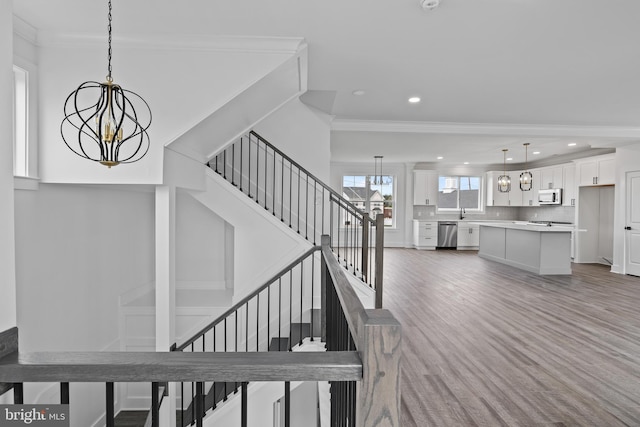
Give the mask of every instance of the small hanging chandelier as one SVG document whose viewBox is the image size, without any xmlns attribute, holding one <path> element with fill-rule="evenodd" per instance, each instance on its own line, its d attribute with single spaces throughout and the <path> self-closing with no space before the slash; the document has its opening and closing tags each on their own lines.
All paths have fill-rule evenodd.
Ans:
<svg viewBox="0 0 640 427">
<path fill-rule="evenodd" d="M 520 189 L 523 191 L 530 191 L 532 188 L 532 173 L 527 170 L 527 164 L 528 156 L 527 158 L 528 151 L 528 147 L 531 143 L 524 143 L 525 149 L 525 171 L 521 173 L 520 178 Z"/>
<path fill-rule="evenodd" d="M 88 81 L 83 83 L 67 97 L 64 106 L 64 118 L 61 124 L 61 134 L 64 142 L 74 153 L 86 159 L 98 162 L 110 168 L 121 163 L 132 163 L 141 159 L 149 150 L 150 142 L 147 130 L 151 123 L 151 111 L 147 103 L 141 96 L 118 85 L 113 82 L 111 61 L 112 57 L 112 4 L 108 0 L 108 73 L 105 82 Z M 136 102 L 137 108 L 133 107 Z"/>
<path fill-rule="evenodd" d="M 511 181 L 510 177 L 506 173 L 506 153 L 509 149 L 503 149 L 503 175 L 498 177 L 498 192 L 510 192 L 511 186 Z"/>
<path fill-rule="evenodd" d="M 377 155 L 375 156 L 374 157 L 374 174 L 373 185 L 382 185 L 383 183 L 382 170 L 382 162 L 383 156 Z M 378 162 L 379 164 L 379 175 L 378 172 Z"/>
</svg>

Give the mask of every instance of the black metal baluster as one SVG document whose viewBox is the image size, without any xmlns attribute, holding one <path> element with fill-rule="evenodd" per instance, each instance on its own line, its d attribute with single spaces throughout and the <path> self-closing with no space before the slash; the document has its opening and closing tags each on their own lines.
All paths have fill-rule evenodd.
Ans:
<svg viewBox="0 0 640 427">
<path fill-rule="evenodd" d="M 195 415 L 196 427 L 203 427 L 204 403 L 204 382 L 196 382 L 196 389 L 195 404 L 193 405 L 195 409 Z"/>
<path fill-rule="evenodd" d="M 248 300 L 246 304 L 245 302 L 245 351 L 248 352 L 248 344 L 249 338 L 248 334 L 249 322 L 249 316 L 248 311 L 249 313 Z"/>
<path fill-rule="evenodd" d="M 268 148 L 265 142 L 264 167 L 265 171 L 264 172 L 264 207 L 267 211 L 268 209 L 268 200 L 267 196 L 268 178 L 267 179 L 268 173 Z"/>
<path fill-rule="evenodd" d="M 231 162 L 231 181 L 232 185 L 236 186 L 235 179 L 235 144 L 232 144 L 231 149 L 232 149 Z"/>
<path fill-rule="evenodd" d="M 311 271 L 311 284 L 310 307 L 310 341 L 314 341 L 314 314 L 313 299 L 314 295 L 315 263 L 315 254 L 311 256 L 311 264 L 312 262 Z"/>
<path fill-rule="evenodd" d="M 184 411 L 185 413 L 184 405 L 185 401 L 184 396 L 184 381 L 180 383 L 181 392 L 180 397 L 181 395 L 181 401 L 180 420 L 180 427 L 184 426 Z"/>
<path fill-rule="evenodd" d="M 159 400 L 158 396 L 159 392 L 159 382 L 152 382 L 151 398 L 152 400 L 151 410 L 152 422 L 151 427 L 159 427 Z"/>
<path fill-rule="evenodd" d="M 247 427 L 248 419 L 248 406 L 247 401 L 248 397 L 247 386 L 248 382 L 243 382 L 241 386 L 241 427 Z"/>
<path fill-rule="evenodd" d="M 280 218 L 281 222 L 284 222 L 284 162 L 285 158 L 282 158 L 281 163 L 281 199 L 280 214 Z"/>
<path fill-rule="evenodd" d="M 298 171 L 297 176 L 298 174 L 297 187 L 297 233 L 300 234 L 300 218 L 301 214 L 300 201 L 300 169 L 298 166 Z"/>
<path fill-rule="evenodd" d="M 316 204 L 317 198 L 317 182 L 318 181 L 314 180 L 314 185 L 313 198 L 314 196 L 313 205 L 313 244 L 316 245 L 317 237 L 317 232 L 319 227 L 317 225 L 317 212 L 318 208 Z"/>
<path fill-rule="evenodd" d="M 240 140 L 240 184 L 238 187 L 242 192 L 242 167 L 244 164 L 243 145 L 244 147 L 243 141 L 244 143 L 244 138 L 241 137 Z"/>
<path fill-rule="evenodd" d="M 70 401 L 70 394 L 69 383 L 67 382 L 64 382 L 60 383 L 60 398 L 61 404 L 66 405 L 68 405 Z"/>
<path fill-rule="evenodd" d="M 279 292 L 278 303 L 279 307 L 278 312 L 278 349 L 280 352 L 281 348 L 281 340 L 282 336 L 281 333 L 282 311 L 282 279 L 280 276 L 278 279 L 278 294 Z"/>
<path fill-rule="evenodd" d="M 291 161 L 288 163 L 290 164 L 289 168 L 290 172 L 289 181 L 289 210 L 289 227 L 292 228 L 292 182 L 293 184 L 292 177 L 292 173 L 293 165 Z"/>
<path fill-rule="evenodd" d="M 271 306 L 270 299 L 270 294 L 271 286 L 270 284 L 267 288 L 267 351 L 269 351 L 270 339 L 271 339 L 270 334 L 270 304 Z"/>
<path fill-rule="evenodd" d="M 218 166 L 218 160 L 219 156 L 217 154 L 214 159 L 215 159 L 215 172 L 219 174 L 220 174 Z"/>
<path fill-rule="evenodd" d="M 285 393 L 284 397 L 285 409 L 285 427 L 290 427 L 290 382 L 286 381 L 285 384 Z"/>
<path fill-rule="evenodd" d="M 251 136 L 249 136 L 248 141 L 248 168 L 247 166 L 248 174 L 248 182 L 247 186 L 248 192 L 249 197 L 252 198 L 251 191 L 251 144 L 252 146 L 251 140 Z"/>
<path fill-rule="evenodd" d="M 115 415 L 114 400 L 115 402 L 114 393 L 114 382 L 107 382 L 106 385 L 106 427 L 115 427 Z"/>
<path fill-rule="evenodd" d="M 256 203 L 260 204 L 259 203 L 259 186 L 260 172 L 259 167 L 260 161 L 259 156 L 260 158 L 260 140 L 259 138 L 256 142 L 256 187 L 255 191 L 256 197 Z"/>
<path fill-rule="evenodd" d="M 305 174 L 306 178 L 305 193 L 305 239 L 309 240 L 308 237 L 308 221 L 309 199 L 309 175 Z"/>
<path fill-rule="evenodd" d="M 276 215 L 275 209 L 276 191 L 276 153 L 274 149 L 273 154 L 273 172 L 272 193 L 272 213 L 275 217 Z"/>
<path fill-rule="evenodd" d="M 303 294 L 304 272 L 304 263 L 305 261 L 303 260 L 300 265 L 300 316 L 299 321 L 301 326 L 300 327 L 300 338 L 299 345 L 302 345 L 303 339 L 302 329 L 303 315 Z"/>
<path fill-rule="evenodd" d="M 223 151 L 223 177 L 226 181 L 227 178 L 226 171 L 227 170 L 227 166 L 226 153 L 227 149 L 225 148 Z"/>
<path fill-rule="evenodd" d="M 256 351 L 259 351 L 259 328 L 260 324 L 259 320 L 259 307 L 260 295 L 259 293 L 255 296 L 257 297 L 256 304 Z"/>
<path fill-rule="evenodd" d="M 292 328 L 293 296 L 292 292 L 293 284 L 293 267 L 289 272 L 289 312 L 290 316 L 289 321 L 289 346 L 288 351 L 292 351 Z"/>
<path fill-rule="evenodd" d="M 24 388 L 23 383 L 13 383 L 14 404 L 23 404 L 24 402 Z"/>
</svg>

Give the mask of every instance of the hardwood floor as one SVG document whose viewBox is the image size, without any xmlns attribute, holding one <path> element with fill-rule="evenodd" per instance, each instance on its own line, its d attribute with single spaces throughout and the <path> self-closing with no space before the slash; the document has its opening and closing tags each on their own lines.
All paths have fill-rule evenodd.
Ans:
<svg viewBox="0 0 640 427">
<path fill-rule="evenodd" d="M 402 426 L 640 426 L 640 278 L 609 273 L 609 266 L 573 264 L 573 276 L 539 276 L 480 258 L 472 251 L 420 251 L 409 249 L 385 249 L 384 306 L 392 311 L 403 325 Z"/>
</svg>

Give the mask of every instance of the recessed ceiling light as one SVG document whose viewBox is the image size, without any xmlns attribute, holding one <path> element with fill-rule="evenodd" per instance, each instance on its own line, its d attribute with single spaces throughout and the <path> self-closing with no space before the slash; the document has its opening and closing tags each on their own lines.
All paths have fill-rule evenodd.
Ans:
<svg viewBox="0 0 640 427">
<path fill-rule="evenodd" d="M 470 163 L 468 162 L 464 162 L 464 165 L 468 165 Z"/>
<path fill-rule="evenodd" d="M 572 143 L 568 143 L 568 146 L 571 147 L 575 146 L 578 144 L 574 142 Z"/>
<path fill-rule="evenodd" d="M 421 98 L 416 96 L 412 97 L 411 96 L 408 100 L 409 103 L 414 103 L 412 104 L 419 103 L 421 100 Z"/>
<path fill-rule="evenodd" d="M 445 157 L 442 156 L 439 156 L 438 155 L 437 160 L 441 160 Z"/>
<path fill-rule="evenodd" d="M 355 96 L 361 96 L 365 94 L 365 91 L 363 90 L 355 90 L 351 93 Z"/>
<path fill-rule="evenodd" d="M 508 161 L 512 161 L 514 159 L 510 157 L 505 159 Z"/>
<path fill-rule="evenodd" d="M 540 151 L 535 151 L 531 154 L 537 155 L 540 154 Z"/>
</svg>

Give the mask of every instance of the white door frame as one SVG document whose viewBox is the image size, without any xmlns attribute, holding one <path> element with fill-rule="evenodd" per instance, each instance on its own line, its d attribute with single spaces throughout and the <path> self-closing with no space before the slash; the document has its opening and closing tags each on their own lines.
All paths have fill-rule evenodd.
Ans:
<svg viewBox="0 0 640 427">
<path fill-rule="evenodd" d="M 640 170 L 626 173 L 626 202 L 625 225 L 625 273 L 633 275 L 640 276 Z M 635 192 L 634 189 L 634 182 L 635 184 Z"/>
</svg>

